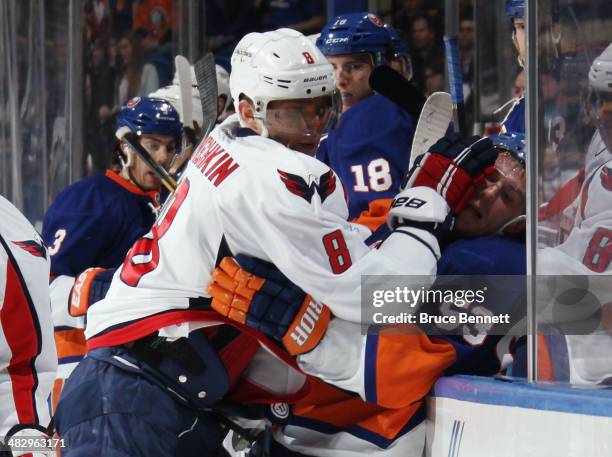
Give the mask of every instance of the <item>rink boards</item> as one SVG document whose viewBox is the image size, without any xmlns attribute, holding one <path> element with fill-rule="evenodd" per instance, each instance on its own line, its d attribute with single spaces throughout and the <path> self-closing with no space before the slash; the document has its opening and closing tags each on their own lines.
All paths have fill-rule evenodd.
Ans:
<svg viewBox="0 0 612 457">
<path fill-rule="evenodd" d="M 612 455 L 612 391 L 535 385 L 498 379 L 466 376 L 441 378 L 435 385 L 433 394 L 428 400 L 428 432 L 427 455 L 433 457 L 560 457 L 608 457 Z"/>
</svg>

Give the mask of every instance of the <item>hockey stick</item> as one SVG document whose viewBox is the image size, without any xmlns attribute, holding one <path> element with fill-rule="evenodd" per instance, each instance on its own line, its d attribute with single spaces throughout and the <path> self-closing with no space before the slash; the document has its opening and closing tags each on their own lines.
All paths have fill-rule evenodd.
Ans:
<svg viewBox="0 0 612 457">
<path fill-rule="evenodd" d="M 447 0 L 446 5 L 446 26 L 448 34 L 444 36 L 450 93 L 452 98 L 453 110 L 453 122 L 455 132 L 459 132 L 464 123 L 464 106 L 463 83 L 463 78 L 457 34 L 458 24 L 458 2 L 455 0 Z"/>
<path fill-rule="evenodd" d="M 202 133 L 203 131 L 202 139 L 208 137 L 216 122 L 218 114 L 217 108 L 218 92 L 216 76 L 216 67 L 213 54 L 209 52 L 202 58 L 196 62 L 194 66 L 200 99 L 202 106 L 203 120 Z"/>
<path fill-rule="evenodd" d="M 425 102 L 425 98 L 421 92 L 417 89 L 407 80 L 396 71 L 389 67 L 385 66 L 379 66 L 373 70 L 369 78 L 369 84 L 372 89 L 387 98 L 412 115 L 415 119 L 419 118 L 422 109 Z"/>
<path fill-rule="evenodd" d="M 397 72 L 388 67 L 382 66 L 374 69 L 371 74 L 369 80 L 370 87 L 378 92 L 418 119 L 418 121 L 414 135 L 409 160 L 409 170 L 416 158 L 425 153 L 435 142 L 446 134 L 452 115 L 451 96 L 446 92 L 436 92 L 427 99 L 408 81 Z"/>
<path fill-rule="evenodd" d="M 179 87 L 181 102 L 181 117 L 183 125 L 183 130 L 181 152 L 174 159 L 170 168 L 170 174 L 175 174 L 179 172 L 190 157 L 196 142 L 193 119 L 193 104 L 192 95 L 193 83 L 191 73 L 191 69 L 189 61 L 182 55 L 175 56 L 175 65 L 178 77 Z"/>
<path fill-rule="evenodd" d="M 116 137 L 122 142 L 135 151 L 138 155 L 160 179 L 163 185 L 171 192 L 175 190 L 177 185 L 175 180 L 168 173 L 163 167 L 153 160 L 153 159 L 143 146 L 139 142 L 137 136 L 126 126 L 117 130 Z"/>
<path fill-rule="evenodd" d="M 178 77 L 179 86 L 181 101 L 181 116 L 184 128 L 193 130 L 193 119 L 192 96 L 192 81 L 190 65 L 189 61 L 183 55 L 177 55 L 175 58 L 175 65 Z"/>
<path fill-rule="evenodd" d="M 427 152 L 432 145 L 438 140 L 446 135 L 453 113 L 453 109 L 451 105 L 451 96 L 445 92 L 434 92 L 426 101 L 422 109 L 413 138 L 408 170 L 410 170 L 416 159 Z"/>
</svg>

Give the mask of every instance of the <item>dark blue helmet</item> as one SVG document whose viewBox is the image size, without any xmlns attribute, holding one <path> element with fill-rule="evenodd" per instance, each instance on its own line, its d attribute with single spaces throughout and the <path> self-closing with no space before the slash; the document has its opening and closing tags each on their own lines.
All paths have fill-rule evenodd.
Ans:
<svg viewBox="0 0 612 457">
<path fill-rule="evenodd" d="M 408 49 L 406 43 L 402 38 L 398 31 L 394 28 L 388 25 L 386 25 L 387 30 L 390 36 L 391 44 L 391 51 L 392 55 L 396 58 L 408 54 Z"/>
<path fill-rule="evenodd" d="M 375 66 L 382 65 L 391 44 L 391 38 L 388 31 L 383 22 L 379 17 L 371 13 L 358 13 L 346 14 L 337 16 L 326 24 L 316 42 L 317 46 L 325 56 L 332 56 L 365 53 L 373 55 Z"/>
<path fill-rule="evenodd" d="M 506 0 L 506 13 L 508 17 L 512 20 L 517 19 L 525 19 L 525 0 Z"/>
<path fill-rule="evenodd" d="M 490 139 L 493 143 L 494 147 L 500 149 L 507 151 L 514 157 L 525 165 L 527 149 L 524 133 L 507 132 L 491 136 Z"/>
<path fill-rule="evenodd" d="M 116 128 L 127 127 L 134 133 L 138 135 L 143 134 L 155 134 L 175 137 L 180 138 L 182 127 L 178 113 L 169 102 L 161 99 L 146 97 L 135 97 L 128 101 L 121 109 L 117 117 Z"/>
<path fill-rule="evenodd" d="M 402 59 L 405 63 L 405 68 L 404 70 L 406 79 L 411 80 L 413 71 L 411 60 L 406 42 L 396 29 L 388 25 L 385 25 L 389 34 L 391 42 L 389 56 L 392 59 Z"/>
</svg>

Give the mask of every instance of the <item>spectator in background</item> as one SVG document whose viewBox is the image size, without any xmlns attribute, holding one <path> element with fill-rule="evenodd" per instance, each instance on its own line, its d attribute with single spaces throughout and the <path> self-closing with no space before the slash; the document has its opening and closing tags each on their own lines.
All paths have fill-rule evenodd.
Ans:
<svg viewBox="0 0 612 457">
<path fill-rule="evenodd" d="M 424 71 L 425 81 L 425 90 L 426 96 L 428 96 L 435 92 L 441 91 L 445 91 L 445 81 L 444 66 L 442 61 L 435 61 L 425 67 Z"/>
<path fill-rule="evenodd" d="M 471 16 L 465 16 L 460 20 L 458 38 L 458 42 L 462 67 L 464 86 L 464 96 L 467 99 L 471 93 L 472 89 L 474 74 L 474 23 Z"/>
<path fill-rule="evenodd" d="M 463 79 L 463 91 L 465 103 L 463 122 L 461 126 L 462 133 L 467 136 L 472 134 L 474 120 L 474 105 L 475 101 L 473 96 L 474 78 L 475 51 L 474 46 L 474 29 L 473 12 L 471 8 L 465 8 L 459 21 L 458 42 L 462 67 Z"/>
<path fill-rule="evenodd" d="M 86 40 L 89 42 L 96 40 L 107 41 L 110 35 L 111 29 L 111 12 L 108 0 L 88 0 L 84 6 L 86 30 Z"/>
<path fill-rule="evenodd" d="M 412 26 L 414 18 L 422 12 L 423 0 L 402 0 L 394 2 L 394 12 L 392 19 L 392 25 L 402 34 L 408 38 L 409 47 L 412 48 Z"/>
<path fill-rule="evenodd" d="M 420 14 L 413 19 L 412 26 L 412 39 L 413 45 L 410 49 L 414 73 L 413 78 L 417 87 L 424 92 L 426 92 L 426 85 L 425 68 L 435 66 L 444 63 L 444 49 L 439 39 L 431 16 Z"/>
<path fill-rule="evenodd" d="M 310 34 L 319 33 L 325 24 L 325 3 L 321 0 L 266 0 L 269 14 L 268 24 L 271 29 L 276 29 L 285 27 L 297 30 L 305 34 Z"/>
<path fill-rule="evenodd" d="M 172 0 L 135 0 L 132 6 L 132 30 L 136 31 L 142 29 L 152 32 L 159 38 L 164 37 L 170 30 L 172 22 Z"/>
<path fill-rule="evenodd" d="M 255 10 L 255 0 L 205 0 L 206 18 L 206 30 L 208 41 L 208 50 L 215 53 L 215 61 L 226 69 L 230 70 L 230 57 L 239 39 L 250 32 L 260 30 L 259 16 Z"/>
<path fill-rule="evenodd" d="M 112 35 L 116 37 L 124 35 L 132 29 L 132 18 L 133 4 L 134 0 L 108 0 L 112 18 Z"/>
<path fill-rule="evenodd" d="M 145 61 L 154 65 L 159 79 L 159 86 L 165 86 L 171 84 L 173 73 L 172 28 L 174 17 L 172 11 L 172 0 L 136 0 L 133 5 L 133 20 L 132 29 L 139 36 L 144 54 Z"/>
<path fill-rule="evenodd" d="M 159 88 L 159 79 L 157 71 L 154 65 L 145 62 L 144 53 L 140 41 L 134 33 L 130 32 L 119 40 L 118 44 L 118 48 L 121 60 L 119 81 L 115 106 L 117 109 L 124 104 L 130 99 L 137 96 L 145 96 Z"/>
<path fill-rule="evenodd" d="M 91 140 L 88 152 L 91 157 L 91 172 L 102 172 L 110 165 L 107 152 L 110 148 L 114 132 L 108 130 L 108 126 L 114 101 L 115 73 L 115 66 L 110 64 L 108 48 L 99 41 L 93 43 L 87 76 L 89 81 L 91 94 L 87 108 L 87 123 L 86 127 L 89 132 L 88 136 Z"/>
</svg>

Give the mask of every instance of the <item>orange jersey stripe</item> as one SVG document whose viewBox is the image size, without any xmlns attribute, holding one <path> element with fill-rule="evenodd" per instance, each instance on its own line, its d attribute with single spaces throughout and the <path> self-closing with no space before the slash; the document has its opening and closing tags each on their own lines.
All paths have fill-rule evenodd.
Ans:
<svg viewBox="0 0 612 457">
<path fill-rule="evenodd" d="M 387 217 L 393 198 L 388 198 L 386 199 L 380 199 L 371 201 L 367 210 L 364 211 L 355 219 L 352 222 L 358 223 L 367 227 L 373 232 L 386 222 Z"/>
<path fill-rule="evenodd" d="M 444 371 L 456 361 L 456 352 L 451 343 L 441 340 L 432 340 L 415 326 L 410 332 L 396 327 L 392 327 L 381 330 L 378 336 L 378 344 L 376 358 L 376 389 L 377 403 L 385 407 L 396 408 L 403 407 L 421 399 L 425 396 L 438 378 L 443 375 Z"/>
<path fill-rule="evenodd" d="M 342 429 L 346 429 L 353 426 L 357 426 L 377 434 L 387 439 L 392 440 L 397 436 L 421 405 L 420 401 L 408 406 L 397 409 L 385 408 L 372 403 L 367 403 L 357 396 L 348 393 L 314 378 L 310 378 L 312 388 L 308 395 L 294 405 L 293 415 L 330 425 Z"/>
<path fill-rule="evenodd" d="M 54 335 L 57 351 L 58 359 L 76 356 L 84 356 L 86 352 L 86 342 L 83 329 L 73 328 L 75 329 L 56 330 Z"/>
</svg>

